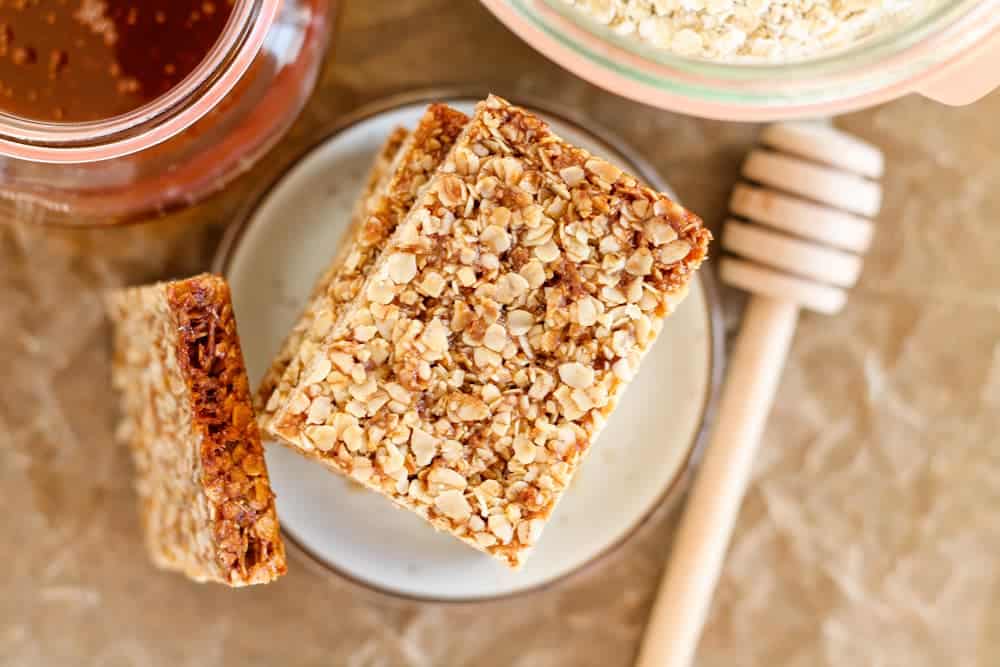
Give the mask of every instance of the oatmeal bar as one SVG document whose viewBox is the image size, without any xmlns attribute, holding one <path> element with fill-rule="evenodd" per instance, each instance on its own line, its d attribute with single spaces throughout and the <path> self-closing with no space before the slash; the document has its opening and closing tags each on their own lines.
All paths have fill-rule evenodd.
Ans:
<svg viewBox="0 0 1000 667">
<path fill-rule="evenodd" d="M 197 581 L 215 581 L 235 587 L 270 582 L 286 572 L 285 555 L 254 412 L 227 284 L 217 276 L 203 275 L 186 280 L 115 291 L 106 299 L 114 328 L 113 381 L 122 398 L 123 418 L 119 433 L 131 447 L 137 471 L 137 486 L 147 547 L 156 566 L 179 571 Z"/>
<path fill-rule="evenodd" d="M 380 252 L 400 221 L 413 205 L 420 190 L 443 161 L 468 120 L 467 116 L 444 105 L 431 105 L 415 130 L 397 149 L 394 162 L 380 178 L 369 178 L 370 187 L 355 213 L 356 231 L 349 235 L 331 266 L 318 282 L 304 311 L 292 332 L 287 338 L 257 394 L 260 424 L 266 427 L 276 408 L 298 382 L 301 372 L 338 317 L 343 306 L 354 298 Z"/>
<path fill-rule="evenodd" d="M 303 312 L 291 332 L 287 335 L 255 395 L 255 405 L 261 424 L 265 423 L 266 405 L 298 352 L 313 323 L 318 303 L 325 303 L 326 294 L 341 269 L 348 254 L 357 243 L 364 228 L 364 223 L 377 208 L 382 199 L 381 194 L 392 171 L 395 159 L 410 133 L 404 128 L 397 128 L 384 143 L 368 173 L 362 193 L 351 216 L 351 222 L 341 241 L 340 248 L 327 269 L 316 282 Z"/>
<path fill-rule="evenodd" d="M 449 156 L 398 229 L 360 291 L 331 332 L 276 415 L 270 428 L 305 454 L 379 492 L 443 530 L 515 568 L 520 566 L 667 316 L 681 300 L 706 253 L 710 235 L 696 216 L 607 162 L 561 140 L 537 117 L 494 96 L 481 104 Z"/>
</svg>

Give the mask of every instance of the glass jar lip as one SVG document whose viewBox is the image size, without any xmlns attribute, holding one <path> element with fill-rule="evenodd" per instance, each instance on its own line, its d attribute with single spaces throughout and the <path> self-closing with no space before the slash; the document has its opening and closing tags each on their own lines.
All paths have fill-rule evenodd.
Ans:
<svg viewBox="0 0 1000 667">
<path fill-rule="evenodd" d="M 53 123 L 34 121 L 0 113 L 0 155 L 37 162 L 58 163 L 85 163 L 121 157 L 163 142 L 192 125 L 212 109 L 228 94 L 254 61 L 277 13 L 281 0 L 237 0 L 225 30 L 205 58 L 188 77 L 164 95 L 128 113 L 105 120 L 80 123 Z"/>
<path fill-rule="evenodd" d="M 810 59 L 785 63 L 717 62 L 682 57 L 622 35 L 600 25 L 563 0 L 481 0 L 500 19 L 546 55 L 583 78 L 622 95 L 657 106 L 710 117 L 733 120 L 763 120 L 846 111 L 881 102 L 912 91 L 918 81 L 936 67 L 954 59 L 994 32 L 1000 38 L 1000 0 L 946 0 L 901 28 L 873 36 L 853 46 Z"/>
</svg>

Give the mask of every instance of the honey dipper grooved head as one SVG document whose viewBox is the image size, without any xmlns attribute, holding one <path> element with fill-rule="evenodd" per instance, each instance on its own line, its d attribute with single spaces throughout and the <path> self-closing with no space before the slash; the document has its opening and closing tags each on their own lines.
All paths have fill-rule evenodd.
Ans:
<svg viewBox="0 0 1000 667">
<path fill-rule="evenodd" d="M 846 289 L 855 285 L 861 273 L 861 254 L 869 247 L 873 232 L 872 218 L 880 208 L 883 194 L 879 183 L 870 179 L 882 175 L 884 160 L 880 149 L 831 127 L 801 123 L 771 125 L 763 131 L 761 140 L 768 147 L 752 151 L 743 165 L 742 175 L 750 182 L 736 185 L 731 201 L 731 209 L 740 219 L 727 222 L 722 237 L 723 247 L 736 257 L 723 257 L 720 267 L 723 281 L 750 292 L 792 302 L 807 308 L 832 315 L 846 304 Z"/>
</svg>

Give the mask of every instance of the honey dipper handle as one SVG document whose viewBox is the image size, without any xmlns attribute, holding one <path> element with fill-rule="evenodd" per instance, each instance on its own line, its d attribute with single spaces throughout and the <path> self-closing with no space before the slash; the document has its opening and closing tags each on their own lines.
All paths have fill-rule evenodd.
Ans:
<svg viewBox="0 0 1000 667">
<path fill-rule="evenodd" d="M 734 349 L 715 428 L 688 502 L 640 650 L 636 667 L 688 667 L 692 662 L 732 532 L 751 474 L 760 438 L 770 410 L 797 320 L 798 306 L 793 303 L 756 295 L 749 303 L 741 332 Z"/>
</svg>

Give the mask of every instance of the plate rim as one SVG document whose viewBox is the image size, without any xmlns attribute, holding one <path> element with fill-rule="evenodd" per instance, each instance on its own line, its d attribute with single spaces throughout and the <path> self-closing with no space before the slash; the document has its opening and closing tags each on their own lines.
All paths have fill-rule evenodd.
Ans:
<svg viewBox="0 0 1000 667">
<path fill-rule="evenodd" d="M 402 592 L 359 577 L 329 562 L 303 543 L 294 532 L 282 527 L 282 537 L 290 551 L 312 571 L 326 578 L 335 578 L 382 600 L 401 602 L 429 603 L 450 606 L 473 605 L 517 599 L 547 591 L 576 579 L 606 562 L 662 513 L 673 507 L 687 489 L 693 474 L 700 462 L 717 406 L 726 360 L 724 318 L 717 284 L 712 270 L 697 273 L 705 302 L 709 337 L 708 377 L 698 425 L 686 455 L 677 472 L 646 511 L 633 521 L 621 537 L 605 545 L 588 560 L 548 581 L 510 592 L 461 598 L 438 597 Z M 244 237 L 260 208 L 286 180 L 293 170 L 343 133 L 376 116 L 415 104 L 478 102 L 489 94 L 487 88 L 455 86 L 430 88 L 392 95 L 363 104 L 339 118 L 334 124 L 319 132 L 275 171 L 265 185 L 257 188 L 237 211 L 227 228 L 213 256 L 211 271 L 226 277 Z M 524 94 L 509 98 L 517 105 L 539 111 L 590 136 L 625 159 L 636 174 L 656 190 L 665 192 L 677 199 L 673 190 L 656 168 L 630 145 L 603 126 L 589 122 L 580 113 L 556 103 Z"/>
</svg>

